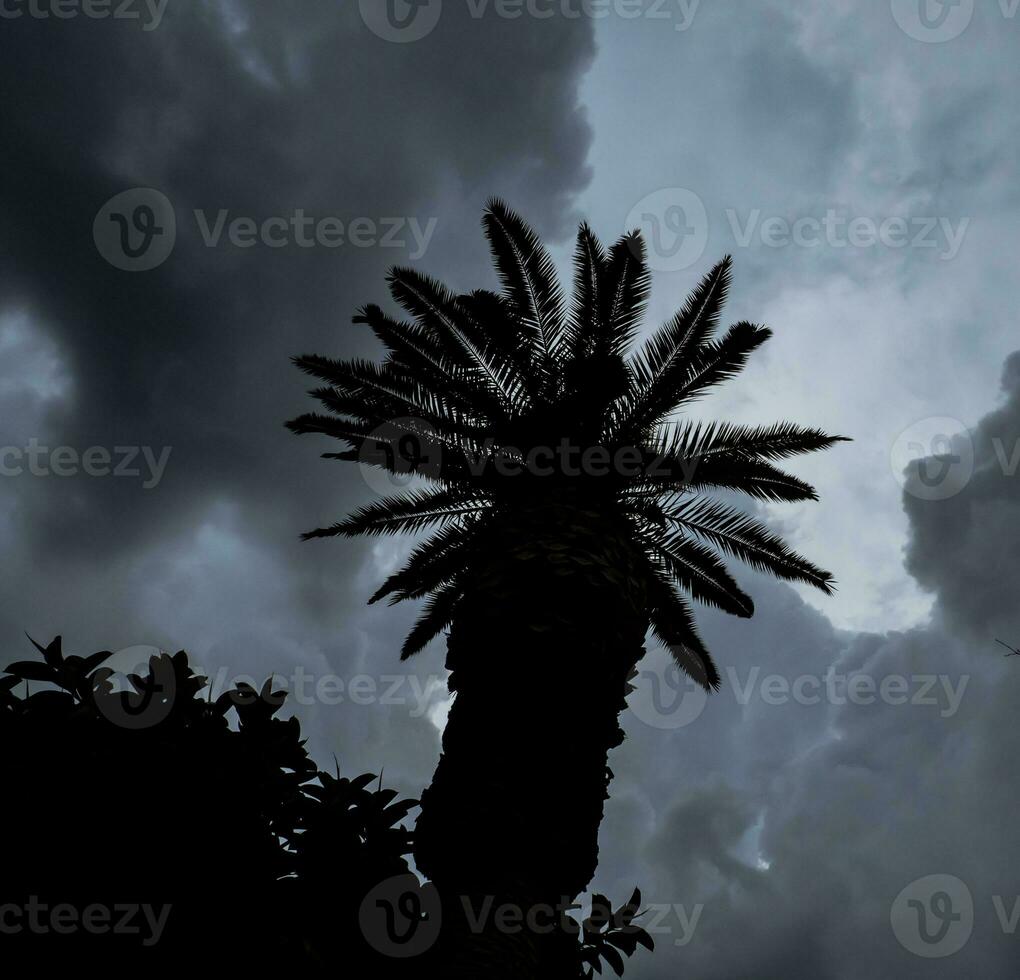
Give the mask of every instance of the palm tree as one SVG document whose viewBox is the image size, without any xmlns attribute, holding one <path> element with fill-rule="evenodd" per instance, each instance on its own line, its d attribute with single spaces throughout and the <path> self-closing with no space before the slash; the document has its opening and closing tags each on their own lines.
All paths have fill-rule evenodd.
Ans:
<svg viewBox="0 0 1020 980">
<path fill-rule="evenodd" d="M 786 422 L 758 427 L 697 423 L 677 417 L 691 402 L 739 372 L 771 331 L 744 321 L 715 337 L 732 270 L 728 257 L 711 270 L 677 314 L 630 355 L 651 284 L 640 234 L 628 234 L 607 251 L 586 224 L 577 236 L 573 302 L 564 301 L 550 257 L 533 231 L 500 200 L 486 208 L 483 224 L 503 290 L 457 294 L 415 270 L 398 267 L 389 276 L 390 292 L 411 319 L 395 320 L 374 304 L 361 309 L 354 322 L 368 325 L 388 351 L 382 364 L 309 355 L 294 358 L 299 369 L 326 383 L 311 393 L 328 410 L 287 423 L 295 433 L 325 433 L 347 447 L 328 456 L 415 477 L 411 485 L 306 538 L 433 531 L 370 600 L 429 599 L 402 649 L 405 660 L 448 628 L 449 690 L 456 693 L 443 739 L 443 752 L 417 824 L 416 862 L 444 897 L 445 976 L 546 976 L 559 948 L 535 923 L 512 934 L 489 925 L 466 942 L 467 919 L 506 902 L 527 910 L 571 900 L 585 889 L 597 868 L 598 832 L 610 778 L 606 755 L 624 739 L 618 721 L 649 628 L 691 678 L 709 690 L 720 687 L 719 673 L 695 626 L 691 600 L 749 618 L 754 604 L 727 571 L 723 554 L 777 577 L 833 591 L 833 577 L 792 551 L 760 521 L 704 494 L 729 490 L 765 502 L 818 499 L 810 486 L 774 465 L 784 458 L 829 447 L 840 439 Z"/>
</svg>

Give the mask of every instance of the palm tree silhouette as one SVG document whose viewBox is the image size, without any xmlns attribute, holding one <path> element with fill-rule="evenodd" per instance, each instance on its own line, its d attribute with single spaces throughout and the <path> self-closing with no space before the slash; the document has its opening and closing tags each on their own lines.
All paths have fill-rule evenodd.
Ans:
<svg viewBox="0 0 1020 980">
<path fill-rule="evenodd" d="M 405 660 L 447 628 L 452 706 L 433 783 L 424 793 L 416 834 L 416 862 L 444 895 L 445 976 L 554 976 L 555 942 L 535 929 L 468 928 L 470 915 L 506 903 L 527 910 L 570 901 L 587 887 L 597 866 L 599 828 L 610 778 L 606 754 L 624 739 L 618 721 L 649 627 L 690 677 L 707 689 L 719 688 L 720 675 L 695 626 L 690 599 L 748 618 L 754 603 L 730 575 L 721 555 L 737 558 L 764 572 L 832 592 L 832 576 L 792 551 L 761 522 L 703 494 L 730 490 L 764 502 L 818 499 L 810 486 L 774 465 L 784 458 L 830 447 L 840 439 L 786 422 L 758 427 L 678 421 L 676 413 L 741 370 L 771 331 L 744 321 L 715 336 L 732 273 L 728 256 L 707 275 L 677 314 L 630 355 L 650 289 L 641 235 L 629 234 L 607 250 L 585 224 L 576 240 L 573 300 L 564 301 L 551 258 L 532 229 L 500 200 L 487 205 L 483 223 L 503 289 L 459 295 L 411 268 L 393 269 L 388 280 L 393 298 L 411 317 L 399 322 L 370 304 L 354 320 L 370 327 L 388 351 L 384 363 L 297 356 L 297 367 L 326 383 L 312 393 L 329 414 L 306 414 L 287 424 L 295 432 L 334 436 L 348 448 L 326 456 L 416 477 L 411 486 L 305 538 L 435 530 L 371 599 L 429 599 L 404 645 Z"/>
</svg>

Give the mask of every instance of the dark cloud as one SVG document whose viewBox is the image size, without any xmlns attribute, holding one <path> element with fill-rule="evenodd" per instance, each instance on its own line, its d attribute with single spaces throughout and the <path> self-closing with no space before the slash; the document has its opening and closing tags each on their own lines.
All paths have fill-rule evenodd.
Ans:
<svg viewBox="0 0 1020 980">
<path fill-rule="evenodd" d="M 617 777 L 603 832 L 598 886 L 618 895 L 640 881 L 653 916 L 664 915 L 656 956 L 636 965 L 638 978 L 667 978 L 683 971 L 711 980 L 740 975 L 838 980 L 864 975 L 916 977 L 1008 976 L 1016 953 L 1009 923 L 1018 894 L 1013 871 L 1020 860 L 1020 840 L 1013 817 L 1020 803 L 1015 773 L 1020 733 L 1013 721 L 1020 674 L 993 644 L 990 629 L 1015 639 L 1020 574 L 1014 556 L 1018 520 L 1015 485 L 1004 475 L 992 439 L 1015 445 L 1020 357 L 1012 355 L 1003 369 L 1005 404 L 982 419 L 970 434 L 976 448 L 974 476 L 960 493 L 944 500 L 920 501 L 910 480 L 904 498 L 911 526 L 909 569 L 935 596 L 930 624 L 881 634 L 838 631 L 781 585 L 749 580 L 758 611 L 749 623 L 707 617 L 706 635 L 726 667 L 724 689 L 697 714 L 675 709 L 684 724 L 671 731 L 661 718 L 648 725 L 647 703 L 633 694 L 627 718 L 628 740 L 611 762 Z M 948 958 L 922 958 L 899 943 L 890 923 L 894 902 L 907 885 L 931 875 L 951 875 L 962 882 L 973 901 L 973 935 L 960 951 Z M 644 663 L 646 685 L 666 661 L 654 653 Z M 701 906 L 697 927 L 689 936 L 676 907 L 688 918 Z M 828 691 L 815 685 L 830 675 L 847 680 Z"/>
<path fill-rule="evenodd" d="M 135 20 L 5 20 L 3 58 L 5 177 L 0 193 L 6 261 L 0 275 L 0 312 L 18 313 L 23 346 L 52 349 L 70 389 L 28 414 L 25 403 L 45 397 L 29 389 L 4 422 L 5 445 L 138 446 L 172 450 L 159 487 L 144 490 L 139 480 L 77 477 L 5 481 L 8 503 L 8 564 L 3 636 L 11 643 L 25 626 L 42 632 L 61 623 L 88 643 L 103 619 L 140 619 L 141 584 L 126 577 L 142 563 L 157 580 L 168 570 L 155 555 L 194 548 L 197 529 L 230 513 L 231 534 L 255 552 L 283 605 L 294 604 L 312 623 L 337 628 L 362 547 L 299 548 L 297 532 L 332 519 L 367 491 L 356 474 L 315 460 L 317 445 L 288 436 L 281 423 L 304 409 L 304 385 L 287 358 L 302 351 L 373 354 L 372 339 L 349 322 L 359 304 L 385 299 L 384 270 L 411 261 L 412 248 L 205 247 L 194 209 L 262 220 L 301 210 L 315 218 L 415 219 L 432 236 L 418 264 L 465 287 L 490 282 L 478 224 L 482 203 L 489 194 L 505 194 L 553 237 L 569 228 L 570 197 L 589 179 L 585 164 L 589 132 L 575 89 L 595 52 L 588 21 L 472 18 L 467 6 L 449 5 L 433 34 L 414 44 L 389 43 L 367 29 L 355 4 L 274 2 L 169 4 L 160 26 L 148 32 Z M 93 219 L 110 196 L 134 187 L 156 187 L 173 203 L 178 225 L 177 247 L 166 263 L 149 273 L 127 274 L 105 262 L 92 242 Z M 236 601 L 223 606 L 225 618 L 262 615 Z M 103 594 L 103 616 L 93 619 L 80 606 L 95 607 L 93 588 Z M 23 379 L 24 368 L 9 355 L 4 376 Z M 225 561 L 223 574 L 258 577 Z M 65 579 L 87 584 L 65 593 L 55 584 Z M 188 632 L 173 642 L 204 642 Z M 182 581 L 179 602 L 193 599 Z"/>
<path fill-rule="evenodd" d="M 282 422 L 307 409 L 306 383 L 288 361 L 297 352 L 376 356 L 374 340 L 349 320 L 359 305 L 386 301 L 385 270 L 412 262 L 464 289 L 493 283 L 479 222 L 486 197 L 505 195 L 554 240 L 573 226 L 572 198 L 586 182 L 590 130 L 576 90 L 595 53 L 591 21 L 473 18 L 467 5 L 449 4 L 433 34 L 413 44 L 389 43 L 368 30 L 355 3 L 270 0 L 171 3 L 156 30 L 125 20 L 3 20 L 2 25 L 4 179 L 0 184 L 0 355 L 0 444 L 6 447 L 151 447 L 155 457 L 172 450 L 158 485 L 145 489 L 141 478 L 4 476 L 0 482 L 0 536 L 6 556 L 0 584 L 0 633 L 10 661 L 25 653 L 24 629 L 41 639 L 63 632 L 69 650 L 185 647 L 215 680 L 276 675 L 292 686 L 299 670 L 326 687 L 294 704 L 323 766 L 335 751 L 345 769 L 386 768 L 386 782 L 416 797 L 438 756 L 438 730 L 426 711 L 436 699 L 428 679 L 441 672 L 442 652 L 434 651 L 406 671 L 396 655 L 412 614 L 363 606 L 383 566 L 397 559 L 401 544 L 300 544 L 298 533 L 331 521 L 373 493 L 356 470 L 317 459 L 329 446 L 287 434 Z M 205 247 L 195 208 L 214 226 L 219 210 L 260 222 L 273 216 L 416 221 L 428 250 L 412 247 Z M 156 188 L 171 201 L 177 221 L 176 247 L 165 263 L 146 273 L 127 273 L 103 260 L 93 240 L 93 220 L 110 197 L 135 187 Z M 359 675 L 376 689 L 352 697 L 346 686 Z M 406 226 L 395 238 L 415 243 Z"/>
<path fill-rule="evenodd" d="M 0 445 L 173 447 L 163 480 L 147 491 L 138 479 L 0 477 L 0 633 L 13 660 L 25 651 L 21 631 L 66 634 L 68 649 L 185 645 L 214 678 L 310 675 L 312 684 L 365 676 L 376 688 L 295 702 L 320 764 L 335 750 L 345 767 L 386 769 L 385 782 L 415 796 L 431 775 L 442 721 L 442 651 L 437 643 L 392 690 L 400 639 L 415 611 L 362 606 L 380 576 L 401 557 L 400 543 L 299 545 L 297 532 L 330 520 L 372 493 L 355 470 L 319 462 L 315 443 L 288 436 L 280 422 L 304 409 L 304 384 L 287 362 L 299 350 L 372 355 L 376 348 L 348 319 L 360 303 L 384 300 L 385 267 L 412 261 L 461 288 L 493 282 L 477 223 L 485 196 L 504 194 L 555 241 L 571 229 L 594 134 L 596 179 L 585 205 L 607 238 L 639 200 L 660 187 L 686 186 L 705 198 L 712 230 L 704 261 L 735 247 L 726 213 L 820 217 L 830 205 L 861 216 L 936 214 L 975 223 L 953 265 L 924 250 L 741 249 L 733 317 L 784 314 L 778 352 L 732 406 L 783 415 L 807 391 L 811 418 L 859 438 L 829 473 L 824 507 L 832 524 L 807 550 L 834 568 L 850 591 L 871 574 L 884 611 L 910 586 L 894 561 L 900 507 L 885 438 L 919 413 L 966 415 L 960 404 L 988 406 L 983 372 L 1010 348 L 1015 167 L 1015 25 L 979 16 L 959 45 L 924 45 L 897 32 L 889 15 L 813 0 L 796 8 L 771 1 L 740 11 L 704 0 L 684 33 L 649 18 L 604 22 L 602 59 L 591 74 L 596 27 L 589 19 L 472 18 L 469 5 L 448 2 L 436 30 L 416 44 L 388 44 L 365 27 L 355 4 L 274 0 L 171 3 L 158 30 L 123 21 L 4 21 L 0 26 L 4 179 L 0 183 Z M 1016 451 L 1020 425 L 1020 354 L 1005 364 L 1002 404 L 971 430 L 975 469 L 959 494 L 934 502 L 906 492 L 907 570 L 933 597 L 930 623 L 875 633 L 840 630 L 788 588 L 746 575 L 759 611 L 750 623 L 704 613 L 705 631 L 726 673 L 725 688 L 678 727 L 631 709 L 604 828 L 598 886 L 619 902 L 640 884 L 648 902 L 671 906 L 655 956 L 638 956 L 627 976 L 832 980 L 1011 975 L 1016 942 L 996 921 L 995 895 L 1010 909 L 1017 890 L 1017 664 L 994 649 L 993 636 L 1020 642 Z M 425 255 L 413 261 L 406 248 L 206 248 L 192 211 L 264 219 L 303 210 L 312 217 L 439 219 Z M 112 195 L 136 186 L 159 188 L 173 203 L 180 227 L 174 255 L 154 272 L 128 275 L 105 262 L 92 243 L 92 219 Z M 975 898 L 975 938 L 952 959 L 922 960 L 899 945 L 889 925 L 892 900 L 914 879 L 943 872 L 961 877 Z M 812 698 L 830 673 L 905 680 L 909 699 L 928 675 L 941 678 L 923 703 Z M 656 279 L 656 302 L 670 310 L 701 266 Z M 641 667 L 661 679 L 666 658 L 654 651 Z"/>
<path fill-rule="evenodd" d="M 957 467 L 967 467 L 960 478 L 961 490 L 946 499 L 926 500 L 919 491 L 919 463 L 915 466 L 903 500 L 913 528 L 907 554 L 907 568 L 922 585 L 938 592 L 941 611 L 954 627 L 963 628 L 987 646 L 995 635 L 1005 640 L 1020 636 L 1020 590 L 1015 576 L 1020 552 L 1020 351 L 1008 358 L 1002 376 L 1003 406 L 986 416 L 970 434 L 957 438 Z"/>
</svg>

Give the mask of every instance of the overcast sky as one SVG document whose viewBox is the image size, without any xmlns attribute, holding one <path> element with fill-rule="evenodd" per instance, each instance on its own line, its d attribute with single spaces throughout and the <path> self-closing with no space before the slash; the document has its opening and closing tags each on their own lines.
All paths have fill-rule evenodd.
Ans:
<svg viewBox="0 0 1020 980">
<path fill-rule="evenodd" d="M 184 648 L 215 677 L 287 677 L 320 765 L 335 751 L 348 771 L 386 770 L 385 782 L 416 796 L 435 767 L 444 712 L 442 643 L 433 644 L 405 673 L 396 652 L 415 611 L 363 605 L 409 542 L 297 542 L 299 532 L 331 521 L 375 492 L 357 468 L 318 460 L 319 444 L 289 436 L 281 422 L 305 409 L 304 383 L 287 361 L 296 352 L 375 356 L 373 341 L 349 319 L 359 304 L 384 301 L 386 267 L 411 263 L 463 289 L 494 285 L 478 223 L 485 198 L 501 194 L 537 225 L 566 267 L 571 230 L 585 216 L 606 239 L 640 225 L 656 272 L 648 329 L 667 316 L 721 254 L 736 257 L 729 318 L 768 323 L 776 335 L 742 378 L 699 406 L 699 414 L 739 421 L 798 420 L 856 440 L 797 466 L 820 490 L 821 504 L 768 508 L 768 519 L 840 580 L 838 596 L 819 599 L 740 571 L 759 608 L 752 622 L 701 617 L 726 683 L 708 702 L 674 684 L 661 654 L 650 653 L 626 718 L 596 884 L 619 901 L 640 884 L 662 930 L 656 954 L 636 957 L 628 976 L 832 980 L 1013 975 L 1016 957 L 1020 660 L 1005 660 L 994 638 L 1020 643 L 1020 362 L 1015 279 L 1020 213 L 1016 176 L 1020 143 L 1020 14 L 1011 0 L 797 0 L 631 0 L 575 1 L 427 0 L 414 16 L 402 0 L 388 20 L 382 0 L 134 1 L 104 20 L 88 5 L 59 20 L 6 0 L 0 24 L 4 180 L 0 181 L 0 633 L 10 661 L 26 654 L 24 630 L 42 640 L 62 632 L 69 650 L 122 649 L 125 666 L 145 647 Z M 117 212 L 159 240 L 139 259 L 121 249 Z"/>
</svg>

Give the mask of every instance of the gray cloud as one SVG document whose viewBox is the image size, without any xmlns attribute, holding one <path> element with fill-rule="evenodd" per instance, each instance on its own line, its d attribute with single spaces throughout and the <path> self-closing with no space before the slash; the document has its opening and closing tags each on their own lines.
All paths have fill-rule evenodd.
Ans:
<svg viewBox="0 0 1020 980">
<path fill-rule="evenodd" d="M 798 544 L 839 573 L 844 595 L 819 611 L 786 588 L 746 575 L 759 612 L 750 623 L 703 614 L 707 636 L 728 672 L 725 689 L 683 728 L 654 728 L 630 710 L 603 833 L 598 887 L 620 901 L 638 884 L 649 902 L 703 909 L 689 943 L 674 908 L 655 956 L 639 955 L 627 976 L 847 980 L 866 974 L 912 978 L 1010 975 L 1016 943 L 997 922 L 993 898 L 1016 895 L 1016 660 L 1004 661 L 991 639 L 1020 640 L 1015 566 L 1020 520 L 1011 465 L 1020 423 L 1020 356 L 1006 361 L 1001 405 L 971 428 L 976 469 L 961 493 L 939 502 L 901 494 L 888 460 L 895 437 L 923 415 L 977 419 L 989 410 L 989 380 L 1015 344 L 1016 26 L 986 3 L 957 42 L 927 46 L 897 31 L 887 6 L 817 0 L 737 6 L 704 0 L 684 33 L 656 21 L 472 18 L 466 5 L 447 2 L 435 32 L 415 44 L 388 44 L 365 28 L 353 3 L 171 3 L 157 31 L 126 22 L 4 21 L 4 179 L 0 184 L 0 446 L 173 446 L 164 480 L 148 491 L 135 479 L 0 477 L 0 630 L 13 660 L 24 652 L 23 628 L 43 638 L 60 631 L 76 651 L 148 643 L 189 650 L 213 673 L 374 679 L 401 673 L 395 653 L 414 612 L 362 605 L 403 544 L 300 545 L 295 537 L 370 496 L 357 471 L 317 461 L 315 444 L 287 436 L 280 423 L 304 408 L 303 384 L 286 360 L 303 349 L 373 356 L 376 348 L 348 319 L 359 304 L 384 299 L 384 268 L 409 259 L 406 249 L 205 248 L 193 209 L 263 219 L 304 209 L 310 216 L 439 218 L 421 266 L 463 288 L 492 283 L 477 224 L 483 199 L 504 194 L 556 241 L 570 230 L 579 208 L 610 238 L 641 198 L 662 187 L 685 186 L 703 197 L 711 223 L 704 258 L 687 270 L 656 276 L 655 315 L 669 313 L 703 267 L 723 252 L 737 250 L 738 287 L 729 315 L 772 320 L 778 336 L 742 384 L 706 408 L 737 419 L 789 416 L 849 433 L 858 441 L 807 474 L 821 486 L 822 507 L 782 515 Z M 346 768 L 386 768 L 386 782 L 414 796 L 430 778 L 443 700 L 432 692 L 424 705 L 314 701 L 296 707 L 322 765 L 335 750 Z M 972 219 L 963 247 L 950 264 L 928 249 L 736 248 L 726 213 L 819 217 L 831 205 L 865 217 L 933 215 Z M 154 272 L 130 275 L 108 265 L 92 245 L 92 219 L 110 196 L 135 186 L 157 187 L 173 201 L 180 227 L 174 255 Z M 936 872 L 960 876 L 975 897 L 975 936 L 955 958 L 926 961 L 901 948 L 888 923 L 892 901 L 910 881 Z M 829 671 L 889 678 L 945 677 L 963 699 L 936 685 L 925 704 L 768 701 L 767 680 L 823 679 Z M 410 666 L 419 685 L 442 672 L 439 644 Z M 914 594 L 919 583 L 934 604 L 928 617 Z M 651 653 L 642 668 L 661 671 L 662 654 Z"/>
<path fill-rule="evenodd" d="M 664 915 L 656 955 L 636 964 L 638 978 L 670 977 L 682 970 L 708 979 L 741 975 L 846 979 L 863 974 L 912 977 L 1007 976 L 1016 955 L 1009 923 L 1019 893 L 1012 872 L 1020 858 L 1020 841 L 1012 816 L 1020 803 L 1020 788 L 1011 777 L 1020 742 L 1014 719 L 1019 680 L 1016 664 L 993 645 L 990 629 L 1016 639 L 1017 567 L 1007 560 L 1017 529 L 1015 486 L 1004 476 L 991 439 L 1016 442 L 1018 354 L 1013 354 L 1004 369 L 1005 403 L 974 427 L 975 474 L 962 492 L 946 500 L 919 501 L 909 480 L 903 497 L 911 528 L 908 568 L 936 599 L 929 625 L 881 634 L 837 631 L 783 586 L 749 580 L 759 612 L 746 624 L 710 617 L 705 632 L 727 668 L 728 683 L 693 720 L 673 732 L 643 724 L 643 709 L 627 714 L 628 741 L 611 762 L 618 777 L 603 832 L 598 887 L 619 895 L 639 881 L 655 921 L 664 905 L 703 910 L 689 943 L 677 915 Z M 950 959 L 923 959 L 899 944 L 889 921 L 895 899 L 912 882 L 938 873 L 962 880 L 974 901 L 973 937 Z M 850 680 L 830 697 L 811 683 L 795 696 L 797 678 L 824 678 L 831 671 L 838 677 L 863 676 L 868 681 L 853 694 Z M 653 675 L 661 664 L 656 653 L 644 663 Z M 782 679 L 769 694 L 768 676 Z M 747 684 L 757 668 L 759 683 Z"/>
<path fill-rule="evenodd" d="M 356 4 L 275 2 L 170 4 L 159 28 L 145 32 L 136 21 L 4 20 L 5 176 L 0 194 L 5 220 L 0 240 L 10 259 L 0 271 L 0 323 L 5 324 L 2 434 L 5 447 L 148 447 L 173 450 L 159 486 L 145 489 L 139 479 L 9 476 L 2 483 L 6 567 L 0 621 L 9 649 L 23 643 L 22 628 L 43 635 L 63 630 L 72 644 L 108 646 L 150 642 L 189 649 L 268 674 L 296 646 L 350 664 L 353 622 L 369 588 L 357 570 L 370 554 L 361 543 L 327 548 L 298 544 L 297 533 L 333 519 L 370 492 L 356 472 L 317 460 L 315 443 L 293 439 L 281 424 L 305 409 L 304 384 L 288 358 L 306 350 L 375 356 L 374 340 L 349 320 L 363 302 L 385 300 L 385 268 L 412 260 L 407 248 L 206 247 L 194 210 L 257 220 L 303 212 L 317 218 L 437 221 L 421 266 L 466 287 L 490 282 L 478 221 L 486 196 L 508 195 L 553 238 L 571 227 L 570 199 L 589 177 L 585 162 L 590 133 L 575 90 L 594 53 L 591 23 L 565 20 L 508 22 L 470 17 L 468 8 L 451 4 L 433 35 L 413 45 L 389 44 L 365 27 Z M 108 198 L 132 187 L 155 187 L 172 201 L 179 230 L 173 255 L 154 271 L 132 275 L 106 263 L 92 242 L 93 219 Z M 392 663 L 399 627 L 381 615 L 370 626 L 381 664 Z M 255 650 L 242 640 L 253 632 L 264 638 Z"/>
<path fill-rule="evenodd" d="M 959 448 L 961 467 L 973 460 L 973 471 L 958 494 L 944 500 L 925 500 L 919 493 L 919 463 L 914 466 L 904 500 L 911 521 L 912 533 L 907 554 L 907 568 L 922 585 L 938 592 L 941 610 L 954 627 L 963 628 L 986 644 L 995 635 L 1007 640 L 1020 632 L 1020 608 L 1015 571 L 1020 550 L 1020 351 L 1007 359 L 1002 376 L 1003 406 L 983 418 Z"/>
</svg>

